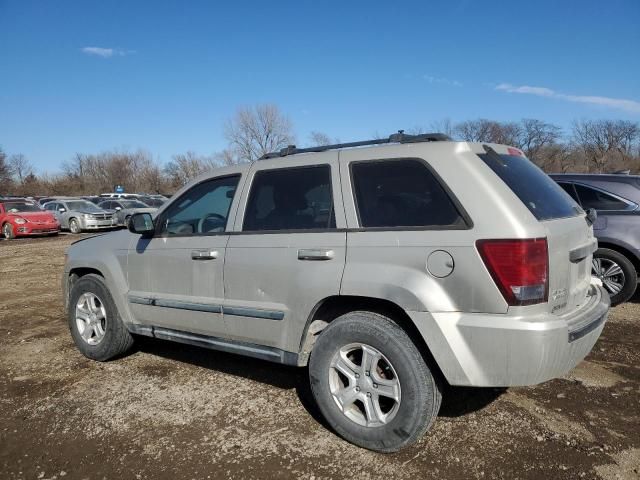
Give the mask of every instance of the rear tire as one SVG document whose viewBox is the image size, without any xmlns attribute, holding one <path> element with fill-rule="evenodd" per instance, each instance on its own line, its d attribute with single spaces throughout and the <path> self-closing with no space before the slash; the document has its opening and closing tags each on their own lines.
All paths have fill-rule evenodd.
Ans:
<svg viewBox="0 0 640 480">
<path fill-rule="evenodd" d="M 597 278 L 601 279 L 611 298 L 611 305 L 614 306 L 626 302 L 633 296 L 638 284 L 638 278 L 636 269 L 632 262 L 624 255 L 614 250 L 605 248 L 600 248 L 593 254 L 592 270 L 592 274 Z"/>
<path fill-rule="evenodd" d="M 74 234 L 78 234 L 82 232 L 81 231 L 80 225 L 77 219 L 73 218 L 69 220 L 69 228 L 70 232 Z"/>
<path fill-rule="evenodd" d="M 68 320 L 71 335 L 78 349 L 88 358 L 99 361 L 106 361 L 126 353 L 132 346 L 135 340 L 123 324 L 111 295 L 101 276 L 93 274 L 88 274 L 77 280 L 73 286 L 69 299 Z"/>
<path fill-rule="evenodd" d="M 322 331 L 312 350 L 309 365 L 310 382 L 313 394 L 321 412 L 329 424 L 341 437 L 354 444 L 370 450 L 386 453 L 395 452 L 418 441 L 431 426 L 436 418 L 442 400 L 441 389 L 420 352 L 404 330 L 387 317 L 372 312 L 354 311 L 337 318 Z"/>
<path fill-rule="evenodd" d="M 2 228 L 2 232 L 5 239 L 10 240 L 15 238 L 15 233 L 13 227 L 10 223 L 5 223 Z"/>
</svg>

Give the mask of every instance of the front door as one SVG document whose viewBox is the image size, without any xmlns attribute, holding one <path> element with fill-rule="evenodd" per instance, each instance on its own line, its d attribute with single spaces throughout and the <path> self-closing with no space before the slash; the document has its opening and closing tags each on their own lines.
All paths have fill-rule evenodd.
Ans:
<svg viewBox="0 0 640 480">
<path fill-rule="evenodd" d="M 128 253 L 128 280 L 130 289 L 128 299 L 136 321 L 144 325 L 161 327 L 213 336 L 226 336 L 222 313 L 223 287 L 223 266 L 228 235 L 226 231 L 227 222 L 235 208 L 233 201 L 241 175 L 232 175 L 207 180 L 197 184 L 185 192 L 162 212 L 156 220 L 156 231 L 152 238 L 139 238 Z"/>
<path fill-rule="evenodd" d="M 224 276 L 225 290 L 224 314 L 230 337 L 236 340 L 273 347 L 287 351 L 297 351 L 308 316 L 318 302 L 327 297 L 338 294 L 344 266 L 346 239 L 344 213 L 342 205 L 336 151 L 306 156 L 297 161 L 287 160 L 287 167 L 282 167 L 283 160 L 263 160 L 254 164 L 247 180 L 250 189 L 245 187 L 235 226 L 227 247 Z"/>
</svg>

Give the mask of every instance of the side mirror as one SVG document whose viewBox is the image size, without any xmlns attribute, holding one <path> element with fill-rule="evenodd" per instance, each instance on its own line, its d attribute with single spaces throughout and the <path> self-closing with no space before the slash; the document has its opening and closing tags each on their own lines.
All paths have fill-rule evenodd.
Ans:
<svg viewBox="0 0 640 480">
<path fill-rule="evenodd" d="M 127 226 L 130 232 L 137 234 L 145 235 L 150 236 L 154 231 L 154 227 L 153 220 L 151 214 L 146 212 L 144 213 L 134 213 L 130 218 Z"/>
<path fill-rule="evenodd" d="M 63 213 L 67 210 L 64 208 L 59 208 L 59 212 L 61 213 Z"/>
<path fill-rule="evenodd" d="M 115 207 L 115 211 L 119 211 L 123 208 L 120 207 Z"/>
<path fill-rule="evenodd" d="M 596 209 L 592 208 L 586 211 L 586 220 L 589 225 L 593 225 L 596 221 L 598 216 L 597 213 Z"/>
</svg>

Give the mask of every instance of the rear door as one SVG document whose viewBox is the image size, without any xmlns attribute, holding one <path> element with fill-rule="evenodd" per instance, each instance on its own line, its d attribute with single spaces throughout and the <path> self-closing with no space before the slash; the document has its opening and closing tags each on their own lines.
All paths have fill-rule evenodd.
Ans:
<svg viewBox="0 0 640 480">
<path fill-rule="evenodd" d="M 325 152 L 303 156 L 299 159 L 256 161 L 249 175 L 234 229 L 226 251 L 224 278 L 225 288 L 224 315 L 231 338 L 290 351 L 297 351 L 306 321 L 314 306 L 324 298 L 338 294 L 344 266 L 346 237 L 336 152 Z"/>
<path fill-rule="evenodd" d="M 549 260 L 549 295 L 548 308 L 551 313 L 558 314 L 573 310 L 584 303 L 591 282 L 590 274 L 592 254 L 597 245 L 592 228 L 587 222 L 583 210 L 566 191 L 523 155 L 511 154 L 518 150 L 509 149 L 509 154 L 499 154 L 492 150 L 479 156 L 506 184 L 544 227 L 548 244 Z"/>
</svg>

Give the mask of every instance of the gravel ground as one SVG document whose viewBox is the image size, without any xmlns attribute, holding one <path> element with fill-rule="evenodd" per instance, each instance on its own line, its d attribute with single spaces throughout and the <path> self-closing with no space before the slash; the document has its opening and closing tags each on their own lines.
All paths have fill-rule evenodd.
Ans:
<svg viewBox="0 0 640 480">
<path fill-rule="evenodd" d="M 436 426 L 418 445 L 396 454 L 382 455 L 359 449 L 338 438 L 324 425 L 311 401 L 305 371 L 197 348 L 150 340 L 140 341 L 132 355 L 105 364 L 88 361 L 74 348 L 63 313 L 59 286 L 64 250 L 76 237 L 63 235 L 48 239 L 0 241 L 0 479 L 223 478 L 383 478 L 639 479 L 640 471 L 640 298 L 613 310 L 603 334 L 590 356 L 567 376 L 535 387 L 507 389 L 448 389 Z"/>
</svg>

